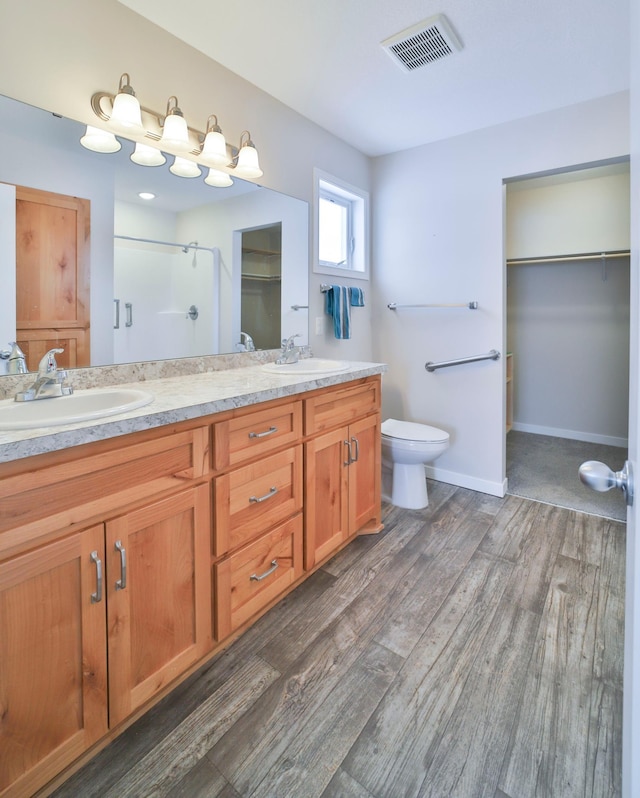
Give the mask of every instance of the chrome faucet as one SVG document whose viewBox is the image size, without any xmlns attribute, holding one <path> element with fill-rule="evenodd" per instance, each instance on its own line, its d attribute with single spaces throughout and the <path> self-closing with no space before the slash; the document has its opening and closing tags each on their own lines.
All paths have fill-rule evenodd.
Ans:
<svg viewBox="0 0 640 798">
<path fill-rule="evenodd" d="M 55 348 L 48 351 L 41 360 L 38 367 L 38 375 L 34 383 L 24 391 L 18 392 L 15 396 L 15 401 L 29 401 L 71 395 L 74 388 L 63 384 L 67 376 L 66 370 L 58 369 L 55 356 L 65 350 L 60 348 Z"/>
<path fill-rule="evenodd" d="M 280 365 L 292 363 L 297 363 L 299 356 L 299 350 L 294 344 L 294 339 L 302 336 L 299 334 L 294 334 L 285 339 L 282 340 L 282 348 L 280 356 L 275 362 Z"/>
<path fill-rule="evenodd" d="M 252 338 L 248 333 L 241 331 L 240 334 L 240 340 L 241 338 L 240 346 L 244 346 L 244 351 L 255 351 L 255 347 L 254 342 Z"/>
</svg>

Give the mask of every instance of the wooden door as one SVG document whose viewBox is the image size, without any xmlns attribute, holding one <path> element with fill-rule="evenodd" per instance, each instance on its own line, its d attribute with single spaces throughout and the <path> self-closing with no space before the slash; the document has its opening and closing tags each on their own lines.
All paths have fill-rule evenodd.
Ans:
<svg viewBox="0 0 640 798">
<path fill-rule="evenodd" d="M 16 337 L 26 356 L 29 370 L 35 371 L 40 359 L 48 349 L 56 347 L 64 348 L 65 352 L 57 358 L 62 367 L 90 366 L 89 251 L 90 229 L 90 202 L 84 199 L 16 186 Z"/>
<path fill-rule="evenodd" d="M 114 726 L 158 692 L 206 653 L 212 644 L 211 623 L 211 532 L 209 516 L 208 486 L 204 485 L 156 502 L 107 523 L 107 576 L 110 726 Z"/>
<path fill-rule="evenodd" d="M 354 534 L 364 526 L 369 531 L 380 531 L 381 507 L 380 499 L 381 485 L 380 419 L 378 415 L 372 415 L 353 423 L 349 426 L 349 435 L 353 458 L 357 458 L 349 468 L 349 524 L 350 534 Z"/>
<path fill-rule="evenodd" d="M 304 550 L 305 568 L 309 569 L 336 550 L 349 537 L 348 470 L 348 428 L 344 427 L 319 436 L 305 444 L 306 452 L 305 537 L 305 546 Z"/>
<path fill-rule="evenodd" d="M 107 731 L 106 664 L 106 616 L 104 598 L 97 602 L 97 567 L 91 553 L 104 564 L 104 526 L 98 525 L 0 564 L 0 793 L 3 797 L 31 795 L 77 757 Z"/>
</svg>

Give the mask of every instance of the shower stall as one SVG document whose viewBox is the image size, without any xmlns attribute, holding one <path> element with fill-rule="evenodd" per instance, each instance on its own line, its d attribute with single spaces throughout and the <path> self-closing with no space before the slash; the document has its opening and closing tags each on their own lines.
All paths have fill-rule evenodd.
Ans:
<svg viewBox="0 0 640 798">
<path fill-rule="evenodd" d="M 186 243 L 164 241 L 120 235 L 114 235 L 114 350 L 115 362 L 130 362 L 215 354 L 219 353 L 220 256 L 218 248 L 199 246 L 197 240 Z"/>
</svg>

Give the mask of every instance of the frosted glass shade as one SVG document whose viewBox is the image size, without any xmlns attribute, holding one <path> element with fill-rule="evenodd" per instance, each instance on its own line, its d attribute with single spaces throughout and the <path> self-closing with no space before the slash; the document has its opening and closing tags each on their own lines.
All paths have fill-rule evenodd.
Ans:
<svg viewBox="0 0 640 798">
<path fill-rule="evenodd" d="M 208 185 L 216 187 L 227 187 L 232 185 L 233 181 L 227 173 L 211 168 L 208 173 L 207 177 L 205 177 L 204 182 Z"/>
<path fill-rule="evenodd" d="M 185 120 L 181 115 L 175 114 L 170 114 L 166 116 L 163 128 L 162 136 L 159 143 L 162 149 L 167 149 L 171 151 L 187 152 L 193 148 L 190 142 L 187 124 Z"/>
<path fill-rule="evenodd" d="M 211 131 L 206 134 L 199 160 L 204 164 L 212 167 L 226 166 L 229 162 L 229 158 L 226 151 L 226 144 L 224 136 L 221 132 Z"/>
<path fill-rule="evenodd" d="M 260 169 L 257 150 L 252 145 L 244 145 L 239 151 L 235 172 L 239 177 L 256 178 L 263 175 L 263 171 Z"/>
<path fill-rule="evenodd" d="M 92 126 L 88 124 L 85 134 L 81 137 L 80 142 L 84 147 L 95 152 L 106 153 L 118 152 L 121 148 L 121 144 L 112 133 Z"/>
<path fill-rule="evenodd" d="M 201 175 L 201 171 L 196 163 L 187 159 L 176 156 L 174 162 L 169 169 L 171 173 L 180 177 L 191 178 L 197 177 Z"/>
<path fill-rule="evenodd" d="M 145 135 L 145 130 L 142 124 L 140 104 L 135 96 L 129 93 L 121 92 L 114 99 L 112 111 L 109 122 L 109 126 L 117 132 L 127 135 Z"/>
<path fill-rule="evenodd" d="M 140 143 L 136 143 L 134 151 L 130 156 L 130 160 L 138 165 L 149 166 L 158 166 L 162 165 L 166 162 L 166 158 L 160 150 L 145 144 Z"/>
</svg>

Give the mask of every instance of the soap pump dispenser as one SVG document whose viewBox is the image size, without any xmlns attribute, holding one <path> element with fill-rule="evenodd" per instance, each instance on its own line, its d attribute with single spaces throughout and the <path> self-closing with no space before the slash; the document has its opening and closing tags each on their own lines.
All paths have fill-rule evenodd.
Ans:
<svg viewBox="0 0 640 798">
<path fill-rule="evenodd" d="M 23 352 L 16 342 L 9 342 L 12 348 L 8 358 L 8 374 L 23 374 L 28 373 L 25 356 Z"/>
</svg>

